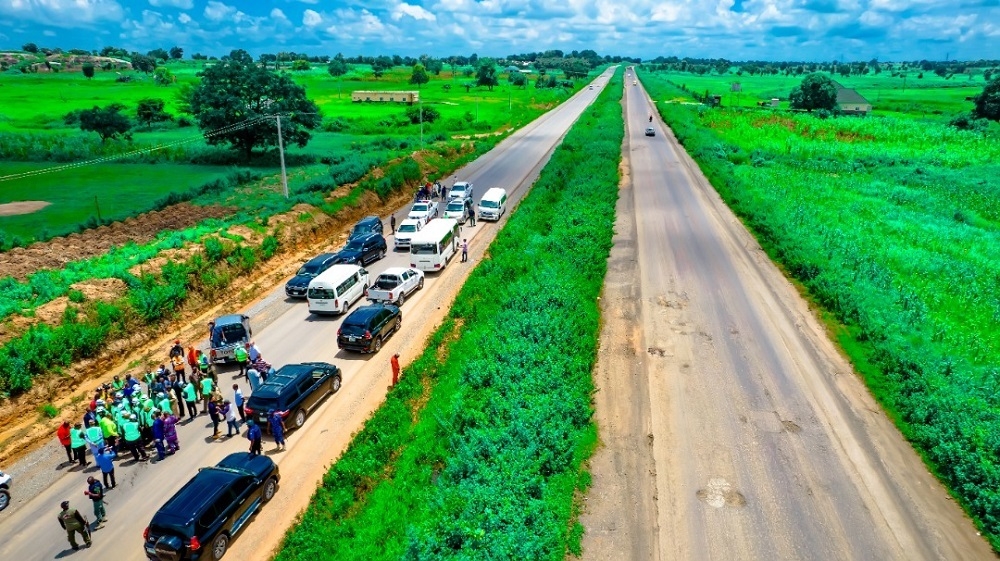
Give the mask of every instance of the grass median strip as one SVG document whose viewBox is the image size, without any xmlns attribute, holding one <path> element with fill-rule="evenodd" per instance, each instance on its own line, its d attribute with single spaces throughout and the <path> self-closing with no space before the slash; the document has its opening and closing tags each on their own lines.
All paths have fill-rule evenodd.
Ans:
<svg viewBox="0 0 1000 561">
<path fill-rule="evenodd" d="M 579 548 L 580 528 L 575 520 L 574 493 L 590 479 L 581 466 L 597 442 L 590 396 L 594 390 L 591 373 L 596 356 L 599 316 L 598 301 L 612 239 L 623 126 L 620 102 L 621 70 L 598 99 L 579 119 L 540 176 L 460 292 L 446 322 L 432 335 L 427 347 L 324 478 L 300 523 L 287 534 L 278 560 L 317 558 L 358 559 L 438 558 L 442 557 L 558 559 Z"/>
</svg>

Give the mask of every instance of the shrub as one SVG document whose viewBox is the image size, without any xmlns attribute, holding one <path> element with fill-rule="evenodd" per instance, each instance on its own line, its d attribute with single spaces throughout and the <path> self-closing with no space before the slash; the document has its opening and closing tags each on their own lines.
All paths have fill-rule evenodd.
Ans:
<svg viewBox="0 0 1000 561">
<path fill-rule="evenodd" d="M 47 404 L 40 405 L 37 409 L 39 413 L 44 417 L 51 419 L 57 417 L 59 413 L 59 409 L 51 403 L 45 403 Z"/>
</svg>

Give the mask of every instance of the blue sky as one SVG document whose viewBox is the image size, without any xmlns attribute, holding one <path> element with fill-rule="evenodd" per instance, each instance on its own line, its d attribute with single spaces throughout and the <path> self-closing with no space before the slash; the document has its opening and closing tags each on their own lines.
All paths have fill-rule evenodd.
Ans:
<svg viewBox="0 0 1000 561">
<path fill-rule="evenodd" d="M 43 46 L 92 49 L 110 45 L 141 51 L 180 45 L 187 54 L 222 55 L 237 47 L 253 53 L 291 51 L 313 54 L 385 54 L 446 56 L 453 54 L 496 56 L 551 49 L 573 50 L 592 49 L 599 53 L 652 58 L 659 55 L 775 60 L 891 60 L 1000 58 L 1000 0 L 499 0 L 0 0 L 0 48 L 17 48 L 29 41 Z"/>
</svg>

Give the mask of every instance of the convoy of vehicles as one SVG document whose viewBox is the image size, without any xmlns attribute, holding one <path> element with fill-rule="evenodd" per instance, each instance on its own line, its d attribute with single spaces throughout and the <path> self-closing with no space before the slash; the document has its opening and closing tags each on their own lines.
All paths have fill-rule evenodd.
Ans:
<svg viewBox="0 0 1000 561">
<path fill-rule="evenodd" d="M 433 220 L 420 232 L 411 239 L 410 248 L 410 266 L 423 271 L 438 271 L 444 269 L 450 258 L 457 253 L 460 241 L 460 226 L 456 220 L 445 218 Z"/>
<path fill-rule="evenodd" d="M 344 314 L 352 304 L 362 298 L 369 284 L 369 276 L 367 271 L 358 265 L 344 264 L 339 264 L 333 266 L 310 282 L 307 294 L 307 299 L 309 311 L 314 314 Z"/>
<path fill-rule="evenodd" d="M 419 220 L 426 224 L 438 215 L 438 203 L 430 200 L 423 200 L 414 202 L 407 216 L 408 219 L 412 219 Z"/>
<path fill-rule="evenodd" d="M 394 244 L 395 248 L 408 248 L 412 237 L 423 228 L 424 223 L 422 220 L 412 219 L 406 219 L 400 223 L 394 237 Z"/>
<path fill-rule="evenodd" d="M 377 303 L 390 303 L 401 307 L 407 297 L 424 286 L 424 273 L 414 268 L 395 267 L 387 269 L 377 277 L 369 288 L 367 298 L 371 301 Z"/>
</svg>

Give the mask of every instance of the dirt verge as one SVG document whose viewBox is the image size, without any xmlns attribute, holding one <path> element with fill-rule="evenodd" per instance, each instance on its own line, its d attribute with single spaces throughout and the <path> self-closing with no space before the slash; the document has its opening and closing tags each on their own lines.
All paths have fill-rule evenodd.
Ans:
<svg viewBox="0 0 1000 561">
<path fill-rule="evenodd" d="M 0 216 L 9 216 L 29 214 L 36 212 L 52 204 L 45 201 L 19 201 L 4 204 L 0 204 Z"/>
</svg>

